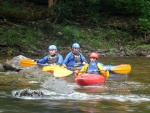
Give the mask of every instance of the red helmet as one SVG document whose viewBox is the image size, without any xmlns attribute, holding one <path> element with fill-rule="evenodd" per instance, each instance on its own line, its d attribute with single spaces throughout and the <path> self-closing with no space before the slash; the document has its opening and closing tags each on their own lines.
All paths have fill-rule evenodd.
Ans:
<svg viewBox="0 0 150 113">
<path fill-rule="evenodd" d="M 94 52 L 90 54 L 90 58 L 94 58 L 98 59 L 98 57 L 99 57 L 97 53 Z"/>
</svg>

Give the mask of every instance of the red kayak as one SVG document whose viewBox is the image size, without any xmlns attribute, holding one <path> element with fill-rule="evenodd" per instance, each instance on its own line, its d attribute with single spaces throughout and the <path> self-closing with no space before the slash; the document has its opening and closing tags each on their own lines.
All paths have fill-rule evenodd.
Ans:
<svg viewBox="0 0 150 113">
<path fill-rule="evenodd" d="M 75 79 L 75 83 L 81 86 L 97 85 L 101 85 L 102 84 L 106 81 L 106 77 L 103 76 L 98 74 L 94 74 L 84 73 L 86 74 L 82 74 L 76 77 Z"/>
</svg>

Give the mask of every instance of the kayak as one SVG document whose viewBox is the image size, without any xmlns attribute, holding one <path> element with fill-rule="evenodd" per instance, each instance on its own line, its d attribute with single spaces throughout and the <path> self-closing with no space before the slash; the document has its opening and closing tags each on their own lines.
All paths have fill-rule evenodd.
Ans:
<svg viewBox="0 0 150 113">
<path fill-rule="evenodd" d="M 110 74 L 106 81 L 113 81 L 118 82 L 122 82 L 127 80 L 128 76 L 127 74 L 118 74 L 110 73 Z"/>
<path fill-rule="evenodd" d="M 83 65 L 81 66 L 76 66 L 72 67 L 68 67 L 66 68 L 73 71 L 78 70 L 82 70 L 80 69 L 84 66 Z"/>
<path fill-rule="evenodd" d="M 106 80 L 106 77 L 103 76 L 98 74 L 93 74 L 85 73 L 83 74 L 82 74 L 78 76 L 75 78 L 75 82 L 77 85 L 84 86 L 95 85 L 99 85 L 103 84 Z"/>
<path fill-rule="evenodd" d="M 116 66 L 110 65 L 105 65 L 104 68 L 105 69 L 109 71 L 110 73 L 114 73 L 114 72 L 110 70 Z"/>
<path fill-rule="evenodd" d="M 42 69 L 42 71 L 49 72 L 53 73 L 55 71 L 53 70 L 60 69 L 66 69 L 57 65 L 47 65 L 49 66 L 44 66 Z"/>
<path fill-rule="evenodd" d="M 63 77 L 71 75 L 71 74 L 74 72 L 69 70 L 66 68 L 62 67 L 55 65 L 57 66 L 44 66 L 42 69 L 42 71 L 48 72 L 52 73 L 55 77 Z"/>
</svg>

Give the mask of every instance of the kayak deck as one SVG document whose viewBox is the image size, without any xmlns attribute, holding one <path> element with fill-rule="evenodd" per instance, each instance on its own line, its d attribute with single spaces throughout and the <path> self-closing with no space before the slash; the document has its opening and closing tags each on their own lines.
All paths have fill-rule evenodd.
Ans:
<svg viewBox="0 0 150 113">
<path fill-rule="evenodd" d="M 107 79 L 103 76 L 98 74 L 94 74 L 84 73 L 86 74 L 82 74 L 75 78 L 75 83 L 81 86 L 97 85 L 99 85 L 103 84 L 106 80 Z"/>
</svg>

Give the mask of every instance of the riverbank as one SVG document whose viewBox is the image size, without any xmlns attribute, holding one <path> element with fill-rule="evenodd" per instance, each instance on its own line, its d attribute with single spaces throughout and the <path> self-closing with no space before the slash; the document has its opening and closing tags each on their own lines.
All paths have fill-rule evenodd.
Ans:
<svg viewBox="0 0 150 113">
<path fill-rule="evenodd" d="M 0 32 L 2 35 L 0 42 L 0 54 L 3 55 L 10 55 L 14 56 L 22 54 L 23 55 L 28 56 L 26 55 L 35 56 L 43 56 L 47 54 L 48 54 L 48 46 L 51 44 L 55 44 L 58 48 L 58 52 L 64 56 L 70 51 L 71 51 L 71 47 L 72 43 L 77 42 L 81 45 L 81 52 L 87 56 L 90 52 L 94 51 L 98 52 L 101 56 L 111 56 L 120 57 L 137 56 L 141 56 L 150 57 L 150 44 L 148 43 L 150 38 L 143 38 L 141 34 L 141 38 L 136 38 L 137 35 L 131 34 L 129 32 L 111 28 L 96 27 L 94 28 L 86 26 L 60 25 L 62 24 L 53 24 L 48 20 L 42 20 L 40 21 L 24 22 L 12 24 L 5 23 L 1 24 Z"/>
<path fill-rule="evenodd" d="M 102 27 L 93 28 L 85 26 L 81 27 L 81 26 L 77 27 L 65 25 L 50 25 L 52 24 L 47 20 L 48 21 L 41 20 L 43 21 L 28 22 L 15 25 L 9 25 L 6 23 L 0 25 L 1 31 L 2 36 L 0 42 L 0 54 L 3 55 L 7 55 L 16 56 L 21 54 L 27 56 L 43 56 L 47 54 L 48 54 L 48 46 L 51 44 L 55 44 L 58 48 L 58 52 L 64 56 L 70 51 L 71 51 L 71 47 L 72 43 L 77 42 L 81 45 L 81 52 L 86 55 L 87 55 L 87 57 L 90 52 L 94 51 L 98 52 L 101 56 L 113 56 L 118 57 L 139 56 L 150 57 L 150 44 L 148 44 L 147 39 L 150 39 L 150 38 L 144 38 L 147 40 L 143 40 L 142 37 L 132 41 L 131 39 L 136 39 L 136 35 L 129 34 L 128 32 L 115 30 L 113 29 L 102 28 Z M 54 26 L 57 28 L 53 29 Z"/>
<path fill-rule="evenodd" d="M 66 27 L 67 31 L 57 30 L 52 30 L 52 27 L 49 23 L 49 28 L 47 25 L 45 26 L 45 22 L 41 23 L 42 22 L 35 22 L 34 29 L 30 26 L 20 25 L 14 27 L 14 25 L 10 25 L 8 26 L 7 24 L 1 25 L 1 29 L 5 32 L 1 32 L 2 36 L 0 43 L 0 54 L 3 55 L 9 55 L 14 56 L 22 54 L 23 55 L 28 56 L 26 55 L 35 56 L 43 56 L 47 54 L 48 54 L 48 46 L 51 44 L 56 44 L 58 48 L 58 52 L 64 56 L 70 51 L 71 51 L 71 47 L 72 43 L 77 42 L 81 45 L 81 52 L 87 56 L 90 52 L 94 51 L 98 52 L 101 56 L 109 56 L 122 57 L 135 56 L 139 56 L 150 57 L 150 44 L 144 43 L 143 44 L 141 40 L 136 40 L 136 42 L 132 41 L 127 41 L 130 38 L 125 39 L 126 41 L 122 41 L 123 37 L 125 38 L 124 34 L 128 35 L 123 31 L 116 31 L 112 29 L 103 29 L 99 27 L 93 29 L 93 28 L 86 27 L 80 28 L 82 27 L 77 27 L 75 28 L 71 26 Z M 82 37 L 78 37 L 74 39 L 71 39 L 72 35 L 77 35 L 77 31 L 78 29 L 79 35 Z M 114 36 L 118 37 L 122 37 L 122 39 L 112 39 Z M 39 25 L 43 26 L 41 29 L 37 26 Z M 129 37 L 133 37 L 134 39 L 134 36 L 128 34 Z M 67 34 L 68 31 L 69 30 L 72 30 L 69 34 Z M 81 35 L 79 31 L 83 31 Z M 64 27 L 57 25 L 61 28 L 63 28 Z M 43 27 L 48 27 L 46 30 Z M 110 36 L 112 38 L 106 38 Z M 74 28 L 73 30 L 71 29 Z"/>
<path fill-rule="evenodd" d="M 28 1 L 23 1 L 27 4 L 23 4 L 19 2 L 17 4 L 22 7 L 17 7 L 14 2 L 7 1 L 7 6 L 4 2 L 2 6 L 3 11 L 2 16 L 4 18 L 0 18 L 0 33 L 1 37 L 0 42 L 0 55 L 11 55 L 16 56 L 22 54 L 22 55 L 41 56 L 48 54 L 48 49 L 47 49 L 49 45 L 54 44 L 58 46 L 58 52 L 65 56 L 71 49 L 72 43 L 77 42 L 81 45 L 81 51 L 86 55 L 93 51 L 97 51 L 100 55 L 105 56 L 127 57 L 130 56 L 143 56 L 150 57 L 150 36 L 149 27 L 147 27 L 148 23 L 141 23 L 135 15 L 131 16 L 132 15 L 126 15 L 115 13 L 109 12 L 105 12 L 95 13 L 101 15 L 97 18 L 91 17 L 85 18 L 84 12 L 78 12 L 73 14 L 71 19 L 67 18 L 63 16 L 58 19 L 50 16 L 46 17 L 42 17 L 38 12 L 43 11 L 42 9 L 45 8 L 46 10 L 46 6 L 41 4 L 31 3 Z M 22 15 L 26 15 L 27 11 L 33 13 L 33 15 L 28 17 Z M 83 14 L 83 18 L 79 17 L 79 13 Z M 41 18 L 32 19 L 31 18 L 36 16 Z M 10 5 L 14 10 L 12 10 L 8 7 L 6 7 Z M 12 16 L 11 14 L 19 14 L 19 15 Z M 30 6 L 34 4 L 33 8 L 32 10 Z M 10 14 L 6 13 L 10 11 Z M 95 21 L 92 19 L 96 19 Z M 19 10 L 15 9 L 18 8 Z"/>
</svg>

